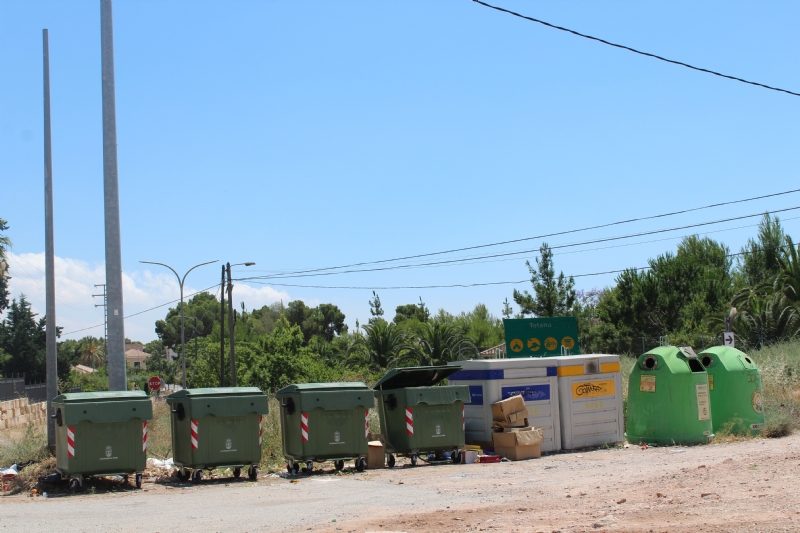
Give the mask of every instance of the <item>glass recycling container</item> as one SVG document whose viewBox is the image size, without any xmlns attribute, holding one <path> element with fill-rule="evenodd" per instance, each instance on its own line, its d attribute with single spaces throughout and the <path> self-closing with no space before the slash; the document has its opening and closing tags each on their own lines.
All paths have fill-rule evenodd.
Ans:
<svg viewBox="0 0 800 533">
<path fill-rule="evenodd" d="M 708 374 L 709 393 L 712 413 L 713 429 L 715 433 L 723 429 L 730 432 L 755 434 L 760 434 L 765 422 L 760 371 L 751 358 L 741 351 L 729 346 L 715 346 L 702 351 L 698 355 Z"/>
<path fill-rule="evenodd" d="M 171 394 L 165 399 L 171 410 L 171 426 L 173 459 L 182 480 L 190 478 L 194 483 L 202 480 L 204 470 L 212 470 L 216 468 L 232 468 L 234 477 L 239 478 L 243 467 L 248 466 L 248 478 L 255 480 L 258 474 L 258 466 L 261 460 L 262 416 L 268 413 L 268 397 L 257 387 L 221 387 L 209 388 L 184 389 Z"/>
<path fill-rule="evenodd" d="M 631 372 L 629 379 L 626 432 L 627 440 L 632 443 L 681 444 L 707 443 L 713 439 L 712 412 L 709 396 L 708 375 L 704 367 L 690 348 L 679 348 L 672 345 L 655 348 L 639 356 Z"/>
<path fill-rule="evenodd" d="M 152 419 L 152 406 L 150 398 L 142 391 L 120 391 L 116 392 L 90 392 L 61 394 L 52 400 L 56 431 L 56 449 L 57 471 L 63 479 L 68 479 L 72 491 L 82 488 L 86 477 L 120 475 L 127 481 L 129 475 L 135 475 L 135 486 L 141 488 L 142 476 L 146 463 L 148 421 Z"/>
<path fill-rule="evenodd" d="M 333 461 L 336 469 L 341 471 L 346 460 L 353 460 L 357 471 L 364 471 L 368 450 L 369 410 L 374 404 L 374 396 L 370 388 L 361 382 L 341 383 L 314 383 L 290 385 L 276 392 L 275 397 L 282 403 L 280 412 L 283 452 L 287 462 L 287 471 L 291 474 L 298 474 L 301 464 L 305 463 L 306 471 L 312 471 L 314 462 Z"/>
<path fill-rule="evenodd" d="M 394 467 L 396 454 L 410 457 L 412 465 L 416 465 L 421 454 L 432 454 L 441 459 L 445 453 L 451 453 L 452 462 L 460 462 L 460 451 L 465 445 L 465 419 L 464 404 L 468 402 L 470 397 L 469 387 L 463 385 L 437 386 L 443 379 L 460 370 L 459 366 L 444 365 L 436 366 L 395 368 L 386 373 L 374 386 L 382 431 L 385 441 L 388 467 Z"/>
</svg>

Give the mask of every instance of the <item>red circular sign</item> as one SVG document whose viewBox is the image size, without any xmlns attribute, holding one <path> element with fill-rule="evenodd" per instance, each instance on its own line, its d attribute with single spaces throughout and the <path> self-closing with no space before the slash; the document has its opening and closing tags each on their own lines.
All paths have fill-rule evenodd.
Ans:
<svg viewBox="0 0 800 533">
<path fill-rule="evenodd" d="M 149 389 L 153 391 L 157 391 L 161 388 L 162 382 L 161 378 L 157 376 L 152 376 L 148 381 L 148 385 Z"/>
</svg>

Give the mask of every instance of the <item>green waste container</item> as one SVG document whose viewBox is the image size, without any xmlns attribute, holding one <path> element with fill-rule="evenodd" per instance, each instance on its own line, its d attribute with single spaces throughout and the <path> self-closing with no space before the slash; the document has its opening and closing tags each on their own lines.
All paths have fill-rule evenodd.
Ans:
<svg viewBox="0 0 800 533">
<path fill-rule="evenodd" d="M 135 486 L 141 488 L 142 474 L 146 466 L 147 434 L 147 422 L 152 419 L 152 405 L 149 397 L 142 391 L 110 392 L 67 393 L 57 396 L 52 401 L 56 426 L 56 447 L 57 469 L 62 478 L 69 479 L 70 489 L 74 491 L 82 488 L 84 479 L 94 476 L 123 475 L 127 482 L 128 475 L 135 475 Z"/>
<path fill-rule="evenodd" d="M 709 392 L 713 422 L 713 429 L 716 434 L 723 428 L 728 431 L 758 434 L 764 426 L 765 418 L 763 410 L 761 377 L 759 369 L 748 355 L 732 347 L 716 346 L 703 351 L 698 355 L 708 374 Z"/>
<path fill-rule="evenodd" d="M 691 349 L 683 349 L 673 346 L 657 347 L 639 356 L 630 375 L 627 405 L 626 435 L 629 442 L 667 444 L 707 443 L 713 439 L 712 412 L 709 399 L 708 376 L 703 366 Z"/>
<path fill-rule="evenodd" d="M 290 385 L 276 392 L 275 396 L 281 403 L 281 421 L 283 453 L 287 460 L 287 471 L 291 474 L 299 473 L 299 463 L 305 462 L 306 470 L 311 472 L 314 462 L 333 461 L 336 469 L 341 470 L 344 466 L 344 461 L 354 459 L 356 470 L 363 471 L 366 466 L 369 409 L 374 405 L 374 396 L 371 389 L 362 382 L 348 383 L 315 383 Z"/>
<path fill-rule="evenodd" d="M 382 431 L 385 439 L 388 467 L 393 467 L 396 461 L 393 454 L 410 456 L 412 465 L 416 465 L 420 455 L 427 453 L 438 459 L 443 459 L 445 453 L 451 453 L 452 462 L 460 462 L 460 451 L 465 443 L 464 418 L 464 404 L 470 400 L 469 387 L 465 385 L 451 386 L 434 386 L 460 369 L 458 365 L 438 366 L 394 368 L 388 372 L 374 385 Z"/>
<path fill-rule="evenodd" d="M 165 400 L 171 408 L 171 427 L 173 458 L 182 480 L 188 479 L 191 471 L 191 480 L 198 483 L 203 477 L 202 471 L 221 467 L 232 468 L 234 477 L 240 477 L 242 467 L 247 466 L 249 479 L 256 479 L 261 458 L 262 416 L 268 413 L 268 397 L 256 387 L 222 387 L 210 388 L 185 389 L 170 394 Z"/>
</svg>

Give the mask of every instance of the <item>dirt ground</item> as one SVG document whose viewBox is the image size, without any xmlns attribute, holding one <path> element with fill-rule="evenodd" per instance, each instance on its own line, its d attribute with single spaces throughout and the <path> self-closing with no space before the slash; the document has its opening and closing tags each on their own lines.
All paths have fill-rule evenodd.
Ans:
<svg viewBox="0 0 800 533">
<path fill-rule="evenodd" d="M 687 447 L 616 448 L 549 455 L 535 460 L 486 464 L 405 467 L 335 475 L 330 469 L 292 478 L 263 474 L 257 483 L 225 479 L 209 480 L 200 484 L 156 482 L 151 476 L 142 491 L 134 491 L 118 481 L 93 481 L 84 493 L 74 496 L 57 489 L 46 498 L 20 494 L 0 498 L 4 519 L 0 521 L 0 531 L 57 529 L 61 531 L 127 531 L 117 519 L 128 508 L 151 518 L 154 525 L 132 524 L 131 531 L 322 531 L 372 532 L 487 531 L 575 533 L 585 531 L 632 532 L 753 532 L 800 531 L 800 500 L 796 488 L 800 465 L 800 434 L 784 438 Z M 80 509 L 80 518 L 73 524 L 68 517 Z"/>
</svg>

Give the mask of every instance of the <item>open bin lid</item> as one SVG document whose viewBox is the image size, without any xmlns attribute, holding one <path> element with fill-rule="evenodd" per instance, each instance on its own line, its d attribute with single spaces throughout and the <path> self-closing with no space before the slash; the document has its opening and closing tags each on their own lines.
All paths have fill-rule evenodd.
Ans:
<svg viewBox="0 0 800 533">
<path fill-rule="evenodd" d="M 419 387 L 432 386 L 437 384 L 457 371 L 461 370 L 461 366 L 453 365 L 443 365 L 439 366 L 407 367 L 394 368 L 385 374 L 372 388 L 378 390 L 396 389 L 410 387 Z"/>
<path fill-rule="evenodd" d="M 274 396 L 278 397 L 299 392 L 332 392 L 347 391 L 370 390 L 364 382 L 333 382 L 331 383 L 310 383 L 289 385 L 277 391 Z"/>
</svg>

